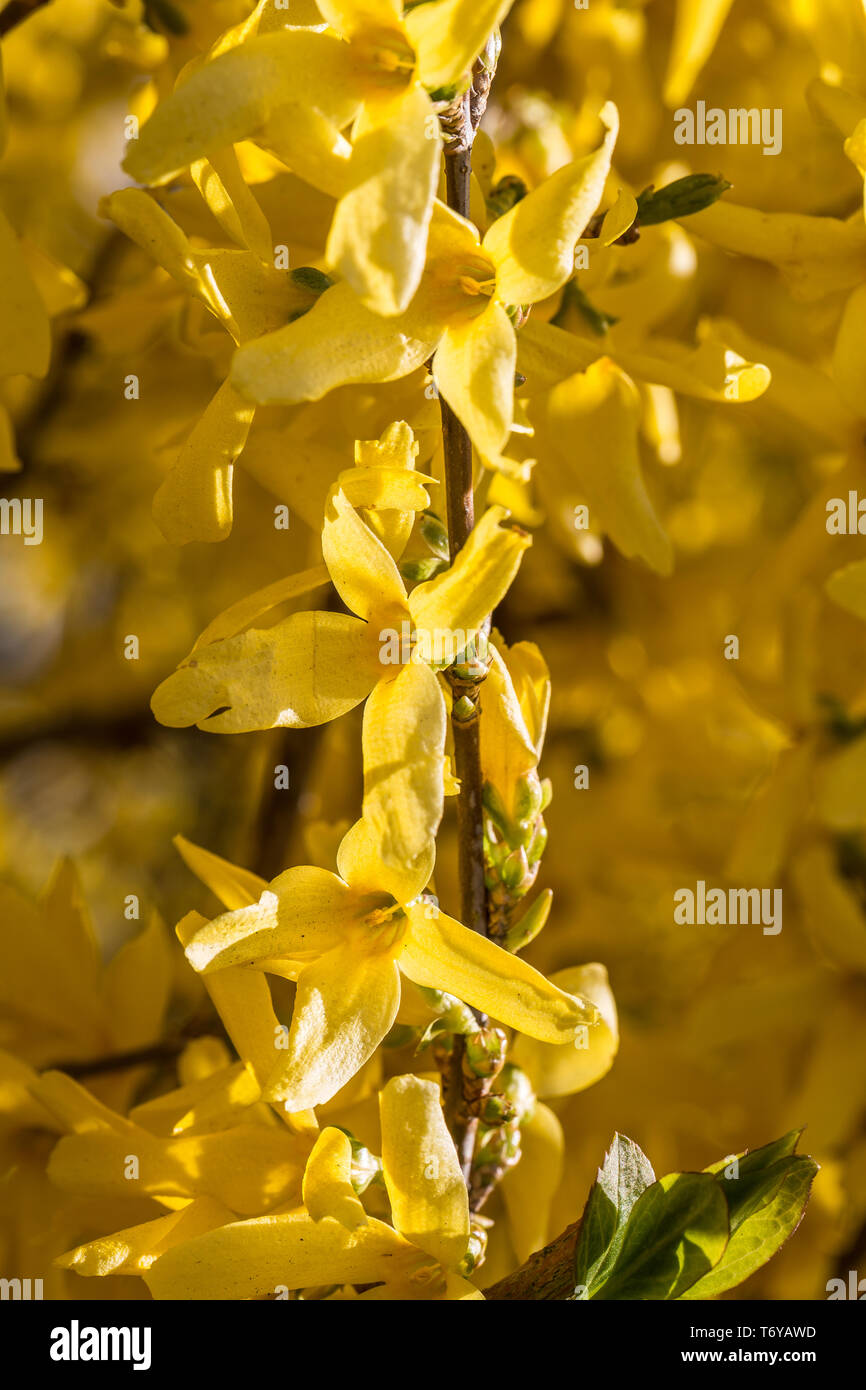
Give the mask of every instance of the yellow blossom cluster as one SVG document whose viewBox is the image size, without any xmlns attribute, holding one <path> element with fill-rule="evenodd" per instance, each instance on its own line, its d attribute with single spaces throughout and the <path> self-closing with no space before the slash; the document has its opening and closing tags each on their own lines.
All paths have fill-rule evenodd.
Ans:
<svg viewBox="0 0 866 1390">
<path fill-rule="evenodd" d="M 0 1278 L 41 1280 L 48 1298 L 471 1300 L 536 1297 L 528 1258 L 585 1214 L 564 1265 L 564 1298 L 821 1297 L 863 1252 L 866 1226 L 866 696 L 864 690 L 866 483 L 866 15 L 859 0 L 514 0 L 52 0 L 0 10 L 0 699 Z M 649 1200 L 663 1204 L 657 1252 L 629 1265 Z M 598 1203 L 611 1198 L 617 1225 L 599 1246 Z M 610 1197 L 615 1165 L 632 1176 L 630 1201 Z"/>
</svg>

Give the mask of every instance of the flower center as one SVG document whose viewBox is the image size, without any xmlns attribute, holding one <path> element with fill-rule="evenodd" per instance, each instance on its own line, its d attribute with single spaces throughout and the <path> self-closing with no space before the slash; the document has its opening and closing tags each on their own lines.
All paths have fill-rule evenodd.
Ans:
<svg viewBox="0 0 866 1390">
<path fill-rule="evenodd" d="M 405 910 L 395 901 L 391 906 L 374 909 L 363 918 L 362 927 L 366 936 L 368 948 L 372 948 L 376 953 L 392 951 L 402 938 L 408 925 Z"/>
<path fill-rule="evenodd" d="M 358 42 L 363 64 L 376 85 L 381 87 L 396 88 L 408 85 L 415 75 L 416 67 L 416 54 L 401 31 L 384 28 L 370 29 Z"/>
</svg>

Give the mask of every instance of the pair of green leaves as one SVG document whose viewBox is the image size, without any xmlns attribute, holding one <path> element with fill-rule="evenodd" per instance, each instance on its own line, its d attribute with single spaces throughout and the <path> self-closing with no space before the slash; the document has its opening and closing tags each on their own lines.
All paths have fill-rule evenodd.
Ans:
<svg viewBox="0 0 866 1390">
<path fill-rule="evenodd" d="M 722 1161 L 701 1172 L 672 1173 L 656 1181 L 651 1165 L 636 1143 L 617 1133 L 587 1200 L 576 1248 L 574 1299 L 640 1300 L 709 1299 L 741 1283 L 774 1255 L 800 1222 L 818 1165 L 809 1157 L 794 1153 L 802 1130 L 795 1130 L 766 1146 Z"/>
</svg>

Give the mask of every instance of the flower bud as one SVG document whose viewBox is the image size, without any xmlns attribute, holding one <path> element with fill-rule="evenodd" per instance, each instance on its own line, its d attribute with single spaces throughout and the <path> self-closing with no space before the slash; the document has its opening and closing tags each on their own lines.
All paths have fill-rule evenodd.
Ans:
<svg viewBox="0 0 866 1390">
<path fill-rule="evenodd" d="M 553 895 L 552 890 L 548 889 L 542 892 L 527 909 L 516 923 L 512 924 L 505 937 L 504 943 L 505 949 L 515 954 L 529 944 L 539 933 L 546 923 L 552 903 Z"/>
<path fill-rule="evenodd" d="M 501 1069 L 506 1055 L 507 1039 L 502 1029 L 487 1026 L 465 1036 L 464 1067 L 469 1074 L 479 1078 L 496 1076 Z"/>
<path fill-rule="evenodd" d="M 522 846 L 510 853 L 501 866 L 500 875 L 503 884 L 512 894 L 520 887 L 528 873 L 529 866 L 526 852 Z"/>
<path fill-rule="evenodd" d="M 697 173 L 676 180 L 657 191 L 650 186 L 639 196 L 637 220 L 641 226 L 654 225 L 668 220 L 677 219 L 696 213 L 708 207 L 720 198 L 732 185 L 720 175 L 703 174 Z"/>
</svg>

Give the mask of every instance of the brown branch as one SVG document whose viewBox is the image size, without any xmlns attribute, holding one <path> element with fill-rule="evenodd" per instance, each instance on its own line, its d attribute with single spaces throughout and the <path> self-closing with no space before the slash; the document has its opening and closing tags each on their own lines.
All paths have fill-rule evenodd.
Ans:
<svg viewBox="0 0 866 1390">
<path fill-rule="evenodd" d="M 523 1266 L 484 1290 L 485 1299 L 495 1301 L 503 1300 L 518 1301 L 567 1301 L 572 1298 L 575 1286 L 574 1263 L 576 1243 L 580 1225 L 579 1221 L 566 1228 L 553 1242 L 531 1256 Z"/>
<path fill-rule="evenodd" d="M 457 802 L 458 836 L 458 864 L 462 922 L 472 930 L 487 935 L 487 904 L 484 872 L 478 689 L 474 685 L 471 692 L 458 680 L 450 679 L 453 697 L 452 726 L 456 774 L 461 784 Z M 444 451 L 447 519 L 451 564 L 467 540 L 474 525 L 473 462 L 472 444 L 466 430 L 445 400 L 440 398 Z M 442 116 L 448 205 L 467 218 L 470 206 L 471 142 L 474 134 L 471 87 Z M 456 1033 L 443 1077 L 444 1112 L 468 1186 L 478 1126 L 477 1114 L 472 1114 L 464 1069 L 465 1039 Z M 485 1016 L 477 1013 L 480 1026 L 487 1022 Z"/>
</svg>

